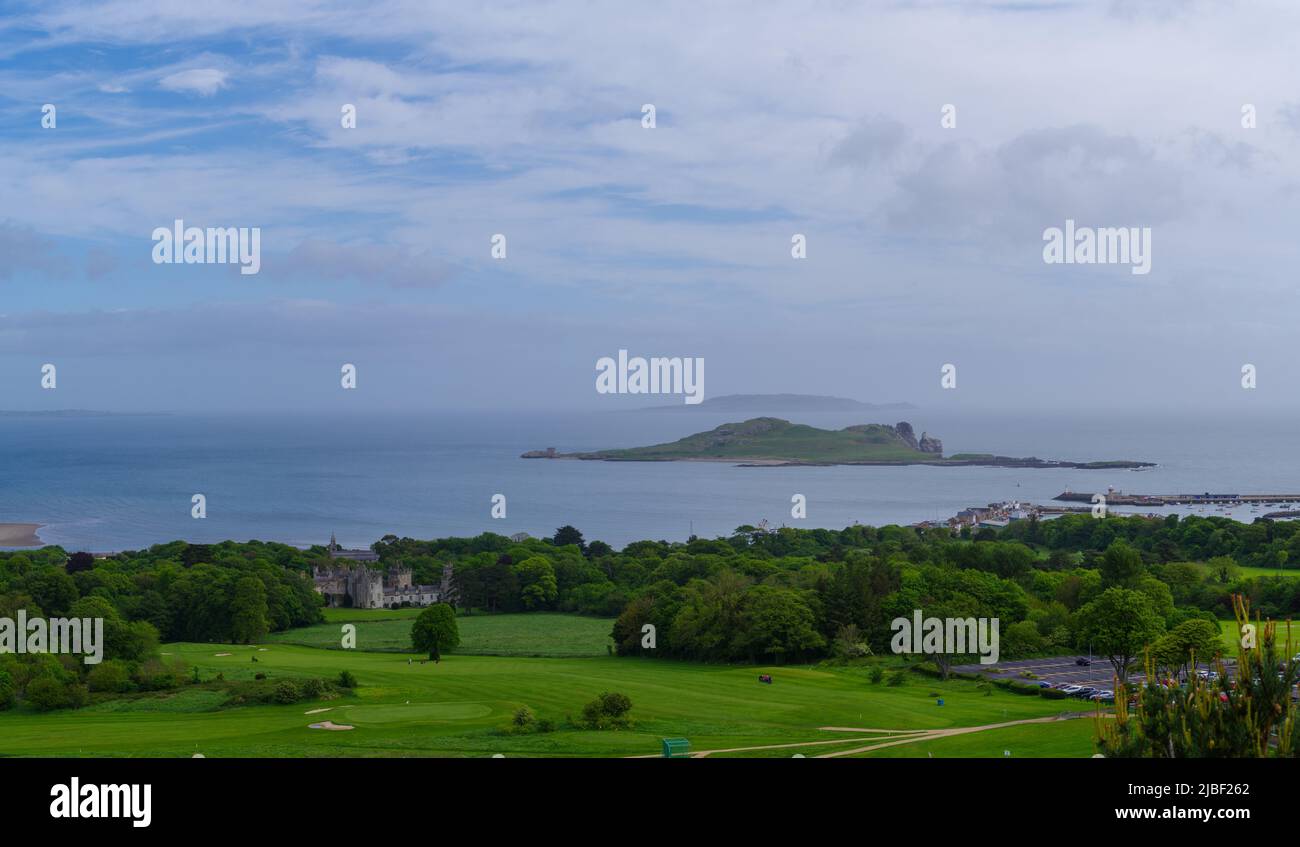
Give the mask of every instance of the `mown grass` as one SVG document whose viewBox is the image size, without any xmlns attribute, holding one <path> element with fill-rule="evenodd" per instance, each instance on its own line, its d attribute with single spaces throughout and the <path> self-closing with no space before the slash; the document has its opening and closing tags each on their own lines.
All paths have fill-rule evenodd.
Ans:
<svg viewBox="0 0 1300 847">
<path fill-rule="evenodd" d="M 1281 650 L 1286 651 L 1288 635 L 1290 639 L 1290 655 L 1300 652 L 1300 622 L 1275 621 L 1277 642 Z M 1226 657 L 1236 657 L 1241 636 L 1239 628 L 1235 620 L 1220 620 L 1221 635 Z"/>
<path fill-rule="evenodd" d="M 980 725 L 1060 713 L 1061 703 L 996 691 L 986 694 L 967 680 L 940 681 L 916 675 L 901 686 L 869 683 L 858 671 L 810 667 L 716 666 L 635 658 L 528 658 L 452 655 L 435 665 L 392 653 L 327 650 L 278 643 L 261 652 L 256 647 L 174 643 L 163 648 L 197 667 L 205 680 L 221 672 L 227 680 L 251 679 L 258 671 L 271 677 L 335 677 L 346 668 L 361 682 L 353 695 L 327 701 L 214 709 L 187 691 L 163 697 L 157 710 L 141 705 L 43 713 L 24 708 L 0 714 L 0 755 L 89 756 L 326 756 L 617 756 L 657 754 L 662 736 L 685 736 L 700 750 L 834 739 L 824 725 L 880 729 L 922 729 Z M 603 691 L 620 691 L 632 698 L 634 727 L 624 731 L 593 731 L 573 726 L 584 704 Z M 1015 746 L 1027 751 L 1043 738 L 1042 750 L 1053 755 L 1087 756 L 1092 752 L 1089 733 L 1060 730 L 1054 723 L 1016 727 Z M 559 726 L 556 732 L 521 735 L 506 733 L 512 713 L 522 704 Z M 933 741 L 950 755 L 1000 755 L 1006 741 Z M 307 724 L 326 719 L 356 727 L 350 732 L 310 730 Z M 758 683 L 759 673 L 773 674 L 773 685 Z M 938 708 L 930 694 L 941 693 L 946 705 Z M 827 749 L 809 748 L 807 756 Z"/>
<path fill-rule="evenodd" d="M 457 622 L 462 644 L 452 652 L 462 655 L 557 657 L 591 657 L 608 655 L 613 619 L 587 617 L 565 614 L 531 613 L 527 614 L 471 615 L 458 617 Z M 267 643 L 295 644 L 327 649 L 342 649 L 342 626 L 348 622 L 356 626 L 356 648 L 360 650 L 409 652 L 411 648 L 410 632 L 420 609 L 376 610 L 326 609 L 327 623 L 273 634 L 267 637 Z"/>
</svg>

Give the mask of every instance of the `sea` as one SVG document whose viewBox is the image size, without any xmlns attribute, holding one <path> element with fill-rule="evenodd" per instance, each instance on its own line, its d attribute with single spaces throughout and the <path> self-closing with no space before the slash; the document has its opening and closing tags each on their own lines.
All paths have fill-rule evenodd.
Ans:
<svg viewBox="0 0 1300 847">
<path fill-rule="evenodd" d="M 639 539 L 670 540 L 725 536 L 741 525 L 841 528 L 857 523 L 877 526 L 946 519 L 963 508 L 1003 501 L 1047 503 L 1061 491 L 1159 493 L 1300 493 L 1294 414 L 1243 419 L 1235 415 L 929 412 L 921 411 L 792 413 L 781 416 L 824 428 L 903 419 L 943 440 L 945 453 L 978 452 L 1072 460 L 1133 459 L 1158 463 L 1143 471 L 950 467 L 741 467 L 725 463 L 556 461 L 519 458 L 527 450 L 583 451 L 667 442 L 736 419 L 737 415 L 681 410 L 553 413 L 485 412 L 353 415 L 285 414 L 40 417 L 0 417 L 0 523 L 39 523 L 41 541 L 74 550 L 111 553 L 179 539 L 198 543 L 254 539 L 303 546 L 326 543 L 333 533 L 344 546 L 365 547 L 386 534 L 426 539 L 491 532 L 547 536 L 566 523 L 617 547 Z M 1268 509 L 1203 507 L 1203 512 L 1249 521 Z M 206 518 L 192 517 L 192 498 L 199 493 L 206 499 Z M 806 498 L 806 519 L 792 518 L 792 497 Z M 493 496 L 504 495 L 505 517 L 493 517 Z"/>
</svg>

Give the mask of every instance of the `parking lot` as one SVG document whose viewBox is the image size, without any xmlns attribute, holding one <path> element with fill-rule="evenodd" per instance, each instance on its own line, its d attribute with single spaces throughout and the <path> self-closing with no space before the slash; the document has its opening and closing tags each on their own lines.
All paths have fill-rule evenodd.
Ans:
<svg viewBox="0 0 1300 847">
<path fill-rule="evenodd" d="M 981 673 L 993 678 L 1009 678 L 1035 682 L 1045 681 L 1055 686 L 1069 684 L 1088 686 L 1101 689 L 1113 689 L 1115 680 L 1112 665 L 1103 657 L 1093 657 L 1090 665 L 1084 666 L 1077 664 L 1078 659 L 1088 657 L 1076 654 L 1065 656 L 998 662 L 994 665 L 968 664 L 953 667 L 953 671 L 968 673 Z M 1129 675 L 1129 682 L 1140 684 L 1146 680 L 1143 672 L 1135 672 Z M 1023 677 L 1026 672 L 1034 674 L 1032 678 Z M 1206 665 L 1201 664 L 1198 669 L 1207 669 Z M 1228 671 L 1230 678 L 1232 670 L 1229 666 Z"/>
</svg>

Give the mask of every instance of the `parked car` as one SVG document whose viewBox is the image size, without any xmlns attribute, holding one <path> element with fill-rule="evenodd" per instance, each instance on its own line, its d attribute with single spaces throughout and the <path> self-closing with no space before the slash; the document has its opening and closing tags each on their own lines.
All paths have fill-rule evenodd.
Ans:
<svg viewBox="0 0 1300 847">
<path fill-rule="evenodd" d="M 1104 689 L 1095 692 L 1088 697 L 1089 700 L 1106 702 L 1113 702 L 1114 698 L 1114 693 L 1112 690 Z"/>
<path fill-rule="evenodd" d="M 1061 689 L 1064 693 L 1070 696 L 1073 696 L 1084 689 L 1084 687 L 1076 684 L 1070 684 Z"/>
<path fill-rule="evenodd" d="M 1075 660 L 1075 666 L 1090 666 L 1092 662 L 1089 658 L 1080 657 Z"/>
<path fill-rule="evenodd" d="M 1092 686 L 1082 686 L 1079 691 L 1073 693 L 1071 696 L 1077 697 L 1082 699 L 1088 697 L 1100 689 Z"/>
</svg>

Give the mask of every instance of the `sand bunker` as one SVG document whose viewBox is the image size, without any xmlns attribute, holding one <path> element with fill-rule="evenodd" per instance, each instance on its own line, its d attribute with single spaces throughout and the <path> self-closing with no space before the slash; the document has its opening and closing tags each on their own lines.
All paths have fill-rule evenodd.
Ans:
<svg viewBox="0 0 1300 847">
<path fill-rule="evenodd" d="M 332 710 L 332 707 L 325 707 L 310 710 L 303 713 L 309 715 L 325 712 Z"/>
<path fill-rule="evenodd" d="M 231 656 L 232 654 L 228 652 L 222 652 L 214 654 L 214 656 L 219 657 L 224 657 Z"/>
<path fill-rule="evenodd" d="M 263 648 L 265 647 L 261 648 L 258 648 L 258 652 L 265 652 L 269 651 L 269 648 Z"/>
<path fill-rule="evenodd" d="M 327 720 L 323 722 L 310 724 L 308 728 L 317 729 L 321 729 L 333 731 L 344 731 L 353 730 L 355 727 L 348 725 L 340 725 Z"/>
</svg>

